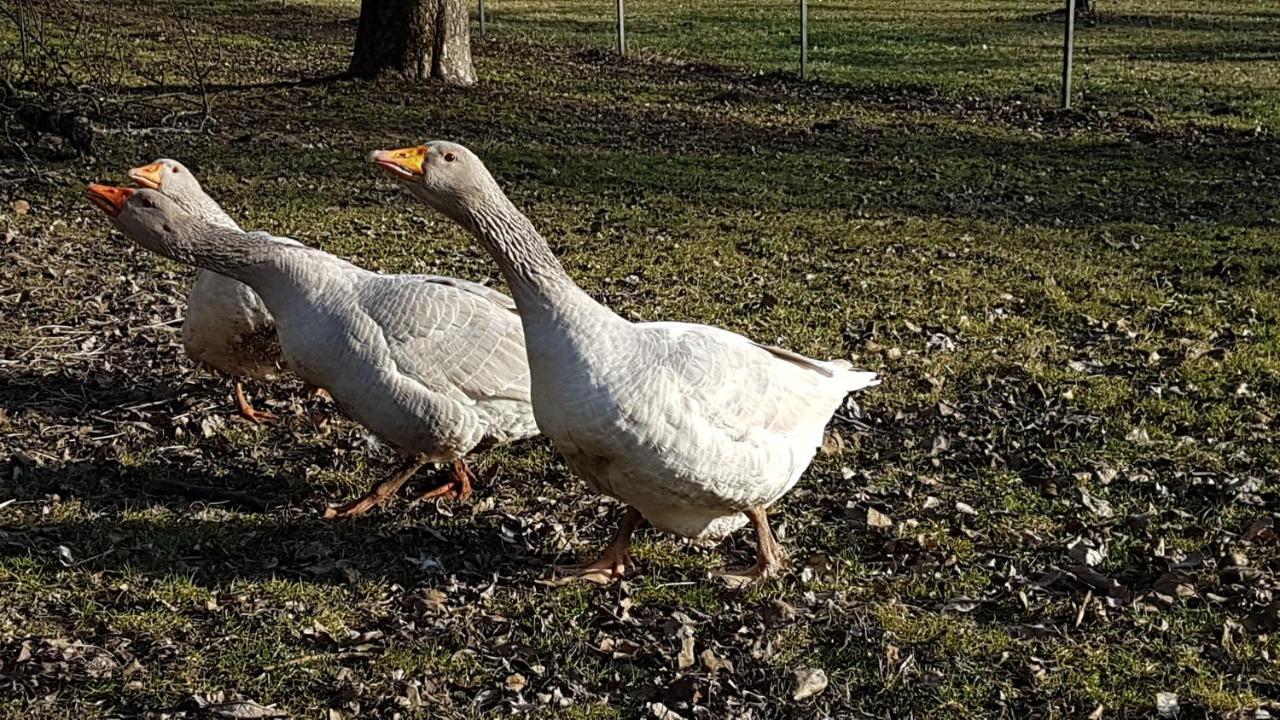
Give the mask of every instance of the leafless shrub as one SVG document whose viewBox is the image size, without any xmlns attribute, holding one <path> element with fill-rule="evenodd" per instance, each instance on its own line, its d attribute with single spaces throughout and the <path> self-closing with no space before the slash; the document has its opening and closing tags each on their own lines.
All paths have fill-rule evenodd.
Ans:
<svg viewBox="0 0 1280 720">
<path fill-rule="evenodd" d="M 7 79 L 0 88 L 0 116 L 5 144 L 33 170 L 37 166 L 19 138 L 25 136 L 29 147 L 45 136 L 60 138 L 71 145 L 79 156 L 92 156 L 94 129 L 91 119 L 104 116 L 104 105 L 119 95 L 127 70 L 122 47 L 112 41 L 109 30 L 91 23 L 83 5 L 67 5 L 46 0 L 16 0 L 0 7 L 0 21 L 12 24 L 17 40 L 0 46 L 0 67 Z"/>
<path fill-rule="evenodd" d="M 164 111 L 160 124 L 165 127 L 177 127 L 190 118 L 197 121 L 197 132 L 203 132 L 215 120 L 213 112 L 212 72 L 223 63 L 222 50 L 215 33 L 203 32 L 191 18 L 182 15 L 178 22 L 166 26 L 166 36 L 181 37 L 181 52 L 171 57 L 168 63 L 149 69 L 138 68 L 137 73 L 159 90 L 140 103 Z"/>
<path fill-rule="evenodd" d="M 29 164 L 30 156 L 19 140 L 24 134 L 34 141 L 43 135 L 60 136 L 71 142 L 81 156 L 91 154 L 91 138 L 96 133 L 205 132 L 214 120 L 210 77 L 222 61 L 221 49 L 214 33 L 204 33 L 186 16 L 166 28 L 165 34 L 180 40 L 165 61 L 147 65 L 126 56 L 126 48 L 98 16 L 101 10 L 83 2 L 67 3 L 54 0 L 15 0 L 0 6 L 0 22 L 11 25 L 10 41 L 0 41 L 0 77 L 13 78 L 0 87 L 0 123 L 3 127 L 3 141 Z M 123 118 L 141 109 L 146 127 L 138 128 Z M 153 86 L 140 88 L 129 77 L 146 80 Z"/>
<path fill-rule="evenodd" d="M 115 41 L 108 28 L 90 22 L 84 6 L 80 4 L 67 5 L 46 0 L 16 0 L 12 5 L 0 6 L 0 16 L 12 24 L 17 34 L 16 46 L 0 50 L 0 64 L 17 87 L 39 95 L 47 103 L 73 107 L 86 112 L 100 113 L 102 101 L 118 96 L 130 65 L 125 60 L 124 47 Z"/>
</svg>

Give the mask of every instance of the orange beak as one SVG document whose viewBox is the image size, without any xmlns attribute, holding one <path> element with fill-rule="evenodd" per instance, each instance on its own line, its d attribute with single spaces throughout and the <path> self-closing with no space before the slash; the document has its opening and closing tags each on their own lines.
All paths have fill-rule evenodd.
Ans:
<svg viewBox="0 0 1280 720">
<path fill-rule="evenodd" d="M 163 182 L 163 165 L 158 162 L 147 165 L 133 168 L 127 173 L 138 187 L 160 190 Z"/>
<path fill-rule="evenodd" d="M 381 150 L 372 152 L 369 159 L 393 177 L 403 181 L 411 181 L 424 174 L 423 167 L 429 151 L 428 147 L 424 145 L 414 147 L 390 150 Z"/>
<path fill-rule="evenodd" d="M 135 191 L 134 189 L 97 184 L 88 185 L 87 194 L 90 201 L 109 216 L 114 218 L 119 216 L 123 210 L 126 202 Z"/>
</svg>

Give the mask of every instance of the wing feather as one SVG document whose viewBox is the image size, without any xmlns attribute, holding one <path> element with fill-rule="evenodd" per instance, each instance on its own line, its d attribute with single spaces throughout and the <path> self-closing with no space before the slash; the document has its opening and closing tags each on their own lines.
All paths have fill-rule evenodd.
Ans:
<svg viewBox="0 0 1280 720">
<path fill-rule="evenodd" d="M 437 276 L 419 275 L 411 276 L 382 276 L 379 281 L 365 284 L 359 304 L 386 337 L 391 358 L 399 372 L 430 390 L 469 404 L 493 400 L 530 401 L 529 378 L 522 329 L 511 298 L 477 283 Z"/>
</svg>

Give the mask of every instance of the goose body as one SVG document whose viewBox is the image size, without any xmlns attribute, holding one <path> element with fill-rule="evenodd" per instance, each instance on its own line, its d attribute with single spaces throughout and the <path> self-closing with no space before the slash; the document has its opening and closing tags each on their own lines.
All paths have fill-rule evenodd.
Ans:
<svg viewBox="0 0 1280 720">
<path fill-rule="evenodd" d="M 276 321 L 259 296 L 248 285 L 208 270 L 198 270 L 187 298 L 187 311 L 183 322 L 181 339 L 186 354 L 194 360 L 229 375 L 266 381 L 279 379 L 287 373 L 286 363 L 276 336 Z M 274 241 L 294 245 L 301 245 L 291 238 L 279 238 Z"/>
<path fill-rule="evenodd" d="M 434 275 L 387 275 L 371 272 L 319 250 L 302 247 L 275 246 L 268 261 L 242 272 L 276 318 L 280 346 L 287 365 L 307 382 L 327 390 L 342 409 L 384 441 L 431 462 L 453 461 L 473 451 L 538 434 L 530 403 L 529 382 L 520 323 L 513 302 L 503 294 L 476 283 Z M 252 233 L 273 244 L 277 239 L 264 233 Z"/>
<path fill-rule="evenodd" d="M 795 485 L 822 443 L 824 427 L 848 393 L 875 384 L 875 374 L 853 371 L 847 364 L 815 361 L 780 349 L 764 347 L 732 332 L 709 326 L 674 322 L 633 323 L 603 312 L 598 317 L 581 319 L 577 327 L 557 316 L 533 317 L 526 325 L 534 383 L 534 406 L 539 426 L 561 452 L 570 468 L 599 492 L 634 507 L 656 528 L 695 540 L 716 541 L 747 523 L 746 509 L 770 507 Z"/>
<path fill-rule="evenodd" d="M 347 414 L 409 458 L 401 469 L 361 499 L 327 512 L 328 517 L 357 515 L 387 499 L 426 462 L 451 462 L 463 496 L 471 492 L 464 458 L 471 452 L 536 435 L 523 333 L 514 302 L 504 294 L 470 281 L 431 275 L 389 275 L 368 271 L 330 254 L 263 232 L 249 233 L 211 223 L 182 209 L 172 200 L 153 190 L 132 191 L 95 185 L 90 188 L 90 199 L 115 216 L 114 224 L 135 242 L 161 255 L 217 273 L 251 287 L 275 320 L 280 351 L 289 368 L 307 382 L 326 390 Z"/>
<path fill-rule="evenodd" d="M 855 371 L 846 361 L 817 361 L 784 349 L 760 345 L 730 331 L 705 325 L 673 322 L 631 323 L 586 295 L 569 277 L 531 223 L 512 204 L 473 153 L 454 143 L 434 142 L 424 146 L 374 153 L 372 159 L 408 186 L 415 196 L 468 229 L 494 257 L 511 287 L 522 318 L 532 376 L 532 400 L 538 424 L 575 472 L 598 492 L 618 499 L 629 506 L 616 538 L 599 561 L 577 570 L 588 579 L 607 581 L 622 575 L 629 565 L 628 539 L 643 517 L 659 529 L 697 540 L 716 541 L 750 520 L 756 531 L 760 555 L 756 567 L 732 577 L 744 581 L 777 571 L 783 557 L 769 529 L 765 511 L 794 486 L 822 443 L 823 429 L 848 393 L 877 384 L 875 373 Z"/>
<path fill-rule="evenodd" d="M 277 339 L 275 319 L 261 299 L 248 285 L 206 269 L 197 269 L 187 300 L 187 309 L 182 328 L 181 340 L 186 354 L 194 361 L 236 378 L 249 378 L 266 381 L 279 379 L 287 373 L 286 365 Z M 151 164 L 131 169 L 128 174 L 138 186 L 156 190 L 171 198 L 186 211 L 215 226 L 239 231 L 240 227 L 203 189 L 194 175 L 182 163 L 169 159 L 159 159 Z M 245 398 L 237 379 L 236 393 L 242 415 L 256 422 L 274 418 L 271 414 L 255 410 Z M 276 237 L 272 241 L 294 246 L 302 245 L 292 238 Z"/>
</svg>

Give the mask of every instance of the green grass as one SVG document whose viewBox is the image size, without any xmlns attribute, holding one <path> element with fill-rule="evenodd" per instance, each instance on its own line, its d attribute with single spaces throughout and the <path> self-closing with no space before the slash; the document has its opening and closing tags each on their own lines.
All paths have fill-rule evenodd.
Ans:
<svg viewBox="0 0 1280 720">
<path fill-rule="evenodd" d="M 1280 557 L 1274 541 L 1243 539 L 1255 520 L 1275 517 L 1280 349 L 1276 57 L 1267 44 L 1276 11 L 1265 4 L 1100 2 L 1099 24 L 1081 29 L 1082 110 L 1068 115 L 1052 110 L 1058 25 L 1028 19 L 1051 7 L 1021 3 L 813 4 L 816 83 L 768 73 L 792 62 L 792 4 L 631 2 L 633 61 L 586 49 L 609 44 L 607 4 L 491 2 L 491 37 L 474 45 L 481 83 L 471 89 L 311 80 L 344 70 L 355 3 L 231 2 L 85 6 L 89 22 L 71 68 L 77 83 L 103 83 L 94 68 L 123 46 L 130 63 L 100 114 L 99 158 L 86 164 L 46 146 L 2 150 L 0 209 L 7 232 L 0 276 L 0 452 L 0 576 L 0 717 L 112 717 L 194 710 L 193 695 L 229 689 L 297 715 L 485 717 L 528 705 L 538 717 L 601 718 L 649 716 L 656 701 L 689 718 L 700 705 L 712 716 L 1079 717 L 1152 717 L 1157 692 L 1177 693 L 1185 717 L 1246 717 L 1280 698 L 1274 606 Z M 123 181 L 125 169 L 161 155 L 183 159 L 232 215 L 382 270 L 497 280 L 493 264 L 465 235 L 366 167 L 365 152 L 437 136 L 476 148 L 588 291 L 628 317 L 708 322 L 821 357 L 849 357 L 887 380 L 858 398 L 868 429 L 837 419 L 846 452 L 819 460 L 773 513 L 796 566 L 787 577 L 738 594 L 706 578 L 707 571 L 748 562 L 753 545 L 744 532 L 714 550 L 646 530 L 637 539 L 638 574 L 622 588 L 544 587 L 549 565 L 587 557 L 610 536 L 616 510 L 574 479 L 543 441 L 489 453 L 475 499 L 464 505 L 398 505 L 348 526 L 320 521 L 322 503 L 354 494 L 384 471 L 390 455 L 294 382 L 251 387 L 254 397 L 286 418 L 277 428 L 205 421 L 230 413 L 228 385 L 191 369 L 176 339 L 190 272 L 119 243 L 80 194 L 86 181 Z M 168 122 L 184 132 L 137 133 L 184 109 L 181 26 L 196 28 L 196 46 L 225 60 L 212 70 L 214 123 L 202 134 L 191 117 Z M 264 513 L 172 495 L 167 479 L 234 488 L 270 502 Z M 681 632 L 734 669 L 678 668 Z M 815 699 L 792 701 L 794 671 L 822 667 L 831 684 Z M 1066 549 L 1081 536 L 1106 550 L 1092 578 Z M 0 57 L 21 85 L 10 26 L 2 26 Z M 75 25 L 65 7 L 49 19 L 53 38 Z M 891 516 L 893 528 L 867 527 L 868 507 Z M 1084 505 L 1082 492 L 1111 506 L 1107 517 Z M 1248 559 L 1247 573 L 1229 569 L 1233 552 Z"/>
<path fill-rule="evenodd" d="M 1108 0 L 1098 3 L 1096 22 L 1082 22 L 1078 28 L 1075 85 L 1080 103 L 1110 110 L 1141 108 L 1179 118 L 1226 118 L 1242 127 L 1261 122 L 1274 128 L 1278 119 L 1274 99 L 1280 87 L 1280 55 L 1276 53 L 1275 5 L 1265 0 L 1246 0 L 1226 4 L 1192 0 Z M 1014 98 L 1037 105 L 1052 102 L 1058 93 L 1063 35 L 1060 17 L 1043 17 L 1064 4 L 1015 0 L 947 3 L 924 0 L 849 2 L 810 2 L 810 60 L 815 77 L 857 85 L 938 89 L 950 94 Z M 797 70 L 799 59 L 799 17 L 795 2 L 633 0 L 627 3 L 628 41 L 631 52 L 737 65 L 757 71 Z M 611 4 L 578 0 L 510 0 L 489 6 L 490 33 L 604 48 L 614 44 L 614 12 Z"/>
</svg>

